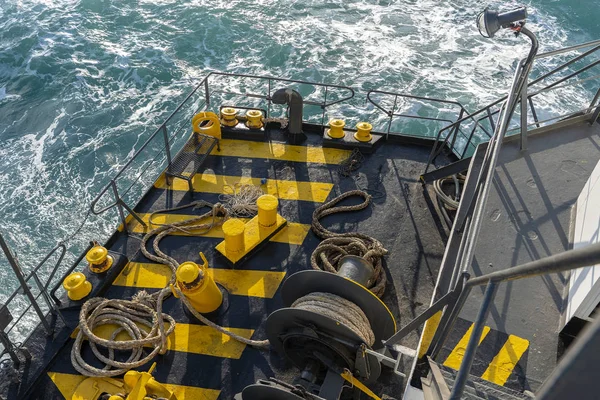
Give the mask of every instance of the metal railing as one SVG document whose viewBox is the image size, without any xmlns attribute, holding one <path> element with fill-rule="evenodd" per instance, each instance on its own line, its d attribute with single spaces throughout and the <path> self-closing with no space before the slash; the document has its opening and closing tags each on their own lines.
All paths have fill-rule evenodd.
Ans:
<svg viewBox="0 0 600 400">
<path fill-rule="evenodd" d="M 322 111 L 321 119 L 323 123 L 327 107 L 347 101 L 355 96 L 354 89 L 345 86 L 323 84 L 314 82 L 245 74 L 211 72 L 199 82 L 167 118 L 146 140 L 117 172 L 91 202 L 89 212 L 94 215 L 101 215 L 115 207 L 123 229 L 127 230 L 127 214 L 131 215 L 139 223 L 146 226 L 144 221 L 129 204 L 137 204 L 149 184 L 138 189 L 138 197 L 132 192 L 149 172 L 159 172 L 170 163 L 174 154 L 182 148 L 191 130 L 190 122 L 193 115 L 209 108 L 216 94 L 228 96 L 232 98 L 258 99 L 267 102 L 267 118 L 271 115 L 272 95 L 273 90 L 292 85 L 308 85 L 319 89 L 322 93 L 321 99 L 304 101 L 304 105 L 321 107 Z M 86 247 L 70 266 L 63 266 L 67 248 L 66 241 L 58 244 L 26 276 L 0 234 L 0 244 L 19 283 L 18 287 L 7 299 L 2 306 L 10 310 L 10 306 L 21 294 L 25 295 L 29 304 L 7 326 L 7 330 L 0 329 L 0 342 L 4 346 L 0 358 L 8 353 L 15 363 L 19 361 L 16 352 L 27 340 L 34 331 L 34 327 L 29 327 L 29 334 L 16 346 L 7 336 L 13 330 L 20 326 L 30 309 L 34 309 L 48 335 L 53 332 L 53 327 L 47 322 L 45 310 L 40 306 L 39 299 L 43 298 L 49 311 L 64 319 L 59 309 L 61 302 L 56 293 L 59 289 L 64 277 L 76 269 L 84 258 L 91 245 Z M 243 82 L 249 80 L 258 81 L 264 90 L 258 91 L 255 85 L 250 85 L 250 89 L 246 91 L 220 89 L 218 80 L 225 78 L 233 79 L 241 86 L 249 86 Z M 49 275 L 45 282 L 40 281 L 38 273 L 42 267 L 46 273 L 49 260 L 56 256 L 56 261 L 49 269 Z M 37 294 L 32 293 L 28 285 L 32 278 L 37 287 Z M 51 288 L 53 279 L 60 277 Z"/>
<path fill-rule="evenodd" d="M 120 170 L 116 174 L 109 183 L 94 199 L 91 204 L 91 210 L 94 215 L 98 215 L 116 207 L 121 222 L 126 230 L 126 211 L 141 224 L 146 227 L 145 223 L 127 203 L 125 197 L 151 166 L 158 162 L 167 160 L 167 166 L 173 158 L 173 143 L 187 135 L 191 116 L 209 107 L 215 94 L 236 98 L 247 98 L 263 100 L 267 102 L 266 117 L 270 117 L 272 105 L 272 91 L 280 86 L 299 85 L 308 85 L 322 90 L 323 96 L 321 101 L 305 100 L 304 105 L 319 106 L 322 110 L 321 125 L 324 121 L 326 109 L 333 105 L 347 101 L 354 97 L 355 92 L 352 88 L 339 85 L 322 84 L 314 82 L 254 75 L 216 72 L 211 72 L 193 89 L 174 111 L 149 137 Z M 260 93 L 253 90 L 244 92 L 238 91 L 218 89 L 211 90 L 210 81 L 220 78 L 230 78 L 236 80 L 254 80 L 262 82 L 264 91 Z M 162 142 L 162 147 L 122 193 L 119 189 L 119 181 L 126 176 L 132 164 L 142 157 L 147 158 L 147 151 L 158 137 Z M 112 198 L 108 204 L 99 205 L 106 197 L 109 192 Z M 336 99 L 331 100 L 332 92 L 337 94 Z"/>
<path fill-rule="evenodd" d="M 590 42 L 536 55 L 536 60 L 560 55 L 582 49 L 592 48 L 573 57 L 528 83 L 519 94 L 520 116 L 518 121 L 510 120 L 516 127 L 507 131 L 510 134 L 521 134 L 522 145 L 526 147 L 527 131 L 531 128 L 538 128 L 547 123 L 583 114 L 590 114 L 590 121 L 596 121 L 600 112 L 600 87 L 599 83 L 600 74 L 593 75 L 579 79 L 575 79 L 600 64 L 600 60 L 591 60 L 584 66 L 538 89 L 534 89 L 549 78 L 555 77 L 557 73 L 580 61 L 584 61 L 600 50 L 600 39 Z M 494 118 L 500 113 L 508 96 L 504 96 L 480 109 L 459 119 L 452 124 L 444 127 L 439 131 L 436 137 L 436 144 L 431 152 L 425 171 L 427 173 L 438 155 L 447 147 L 459 159 L 469 156 L 478 144 L 492 136 L 490 132 L 494 132 L 497 122 Z M 584 105 L 577 110 L 540 120 L 534 101 L 539 96 L 545 93 L 575 85 L 581 85 L 591 83 L 596 83 L 591 89 L 597 91 L 589 104 Z M 469 134 L 465 137 L 463 128 L 470 123 Z M 530 113 L 533 122 L 529 122 L 528 117 Z"/>
<path fill-rule="evenodd" d="M 0 358 L 8 353 L 15 364 L 19 366 L 20 362 L 16 351 L 17 347 L 10 340 L 9 335 L 19 324 L 23 318 L 29 311 L 32 307 L 37 316 L 48 335 L 52 334 L 53 329 L 46 319 L 46 314 L 38 302 L 39 298 L 42 297 L 46 304 L 47 308 L 65 322 L 61 312 L 57 309 L 57 304 L 52 301 L 48 292 L 48 288 L 55 274 L 58 267 L 64 258 L 67 250 L 65 245 L 61 243 L 51 250 L 28 275 L 25 275 L 20 265 L 15 257 L 10 250 L 2 235 L 0 233 L 0 248 L 4 254 L 12 270 L 18 281 L 19 285 L 3 303 L 1 307 L 6 309 L 7 313 L 2 313 L 3 319 L 0 323 L 3 327 L 0 330 L 0 341 L 4 347 L 0 356 Z M 10 305 L 20 295 L 24 295 L 30 303 L 18 316 L 16 320 L 12 320 L 13 316 L 10 312 Z M 59 255 L 52 271 L 44 284 L 37 273 L 55 253 Z M 29 282 L 33 279 L 39 293 L 35 296 L 29 285 Z"/>
<path fill-rule="evenodd" d="M 460 102 L 430 97 L 416 96 L 408 94 L 377 90 L 371 90 L 367 92 L 367 101 L 386 114 L 389 118 L 385 134 L 387 139 L 390 134 L 399 134 L 407 136 L 415 135 L 404 133 L 391 131 L 394 121 L 402 118 L 418 120 L 433 121 L 439 123 L 446 123 L 445 127 L 450 125 L 454 125 L 452 135 L 455 129 L 464 136 L 464 132 L 460 131 L 460 126 L 455 123 L 463 118 L 468 112 Z M 414 104 L 422 104 L 425 103 L 431 103 L 436 106 L 451 106 L 450 112 L 458 114 L 454 119 L 442 118 L 438 116 L 425 116 L 417 114 L 409 114 L 405 112 L 399 112 L 405 108 L 411 108 L 410 106 Z M 385 100 L 392 105 L 390 109 L 381 103 Z M 436 109 L 438 115 L 440 114 L 439 109 Z M 374 96 L 378 97 L 376 100 Z"/>
<path fill-rule="evenodd" d="M 440 132 L 456 130 L 461 123 L 480 114 L 486 114 L 477 120 L 474 129 L 480 126 L 482 119 L 487 119 L 494 131 L 486 148 L 480 164 L 476 165 L 473 159 L 467 176 L 461 201 L 452 228 L 440 272 L 451 271 L 452 275 L 447 291 L 424 312 L 386 341 L 387 347 L 396 344 L 410 332 L 423 324 L 438 312 L 442 312 L 437 329 L 425 354 L 435 360 L 444 344 L 473 287 L 486 285 L 484 297 L 450 397 L 456 399 L 460 398 L 469 375 L 473 360 L 489 310 L 500 282 L 565 271 L 598 263 L 600 259 L 600 245 L 591 245 L 581 249 L 569 251 L 526 264 L 471 279 L 468 272 L 473 261 L 474 253 L 483 220 L 483 216 L 503 141 L 508 132 L 515 109 L 521 104 L 520 126 L 516 129 L 521 132 L 521 149 L 527 148 L 527 115 L 524 111 L 530 106 L 534 116 L 535 124 L 539 124 L 531 98 L 540 93 L 557 87 L 561 83 L 600 63 L 595 62 L 527 96 L 527 88 L 535 84 L 600 49 L 600 40 L 535 56 L 538 48 L 537 38 L 525 27 L 521 31 L 532 41 L 529 56 L 518 63 L 509 94 L 485 108 L 464 117 L 453 124 L 443 128 Z M 528 77 L 535 59 L 548 57 L 592 46 L 592 49 L 562 64 L 528 84 Z M 600 96 L 600 89 L 594 97 L 590 106 L 584 109 L 586 119 L 593 123 L 597 120 L 599 107 L 596 103 Z M 496 113 L 500 114 L 498 123 L 492 118 Z M 432 162 L 438 149 L 434 149 L 430 158 Z M 443 145 L 447 143 L 451 135 L 446 135 Z M 492 106 L 499 106 L 499 110 L 492 112 Z"/>
</svg>

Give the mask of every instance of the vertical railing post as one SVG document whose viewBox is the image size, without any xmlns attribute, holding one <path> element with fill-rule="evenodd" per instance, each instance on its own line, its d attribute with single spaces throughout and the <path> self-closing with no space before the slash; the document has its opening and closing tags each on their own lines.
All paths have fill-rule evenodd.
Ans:
<svg viewBox="0 0 600 400">
<path fill-rule="evenodd" d="M 271 78 L 267 79 L 268 83 L 268 87 L 267 100 L 268 104 L 267 113 L 267 118 L 270 118 L 271 106 L 272 101 L 271 100 Z"/>
<path fill-rule="evenodd" d="M 209 84 L 208 82 L 209 76 L 207 76 L 204 81 L 205 99 L 207 110 L 210 105 L 210 101 Z"/>
<path fill-rule="evenodd" d="M 460 130 L 460 123 L 458 123 L 453 130 L 449 133 L 453 135 L 452 141 L 450 145 L 450 149 L 453 153 L 454 152 L 455 144 L 458 137 L 458 133 Z M 458 121 L 460 121 L 463 117 L 465 111 L 462 107 L 461 110 L 459 114 Z"/>
<path fill-rule="evenodd" d="M 167 169 L 170 173 L 172 160 L 171 155 L 170 146 L 167 129 L 165 124 L 163 124 L 162 129 L 165 146 L 166 155 L 168 164 Z"/>
<path fill-rule="evenodd" d="M 533 97 L 529 97 L 528 100 L 530 110 L 537 127 L 539 128 L 542 125 L 540 125 L 538 116 L 533 103 Z"/>
<path fill-rule="evenodd" d="M 460 400 L 470 372 L 481 337 L 497 288 L 497 284 L 493 281 L 489 281 L 486 288 L 483 300 L 473 327 L 471 335 L 463 356 L 459 371 L 458 371 L 450 397 L 450 400 Z"/>
<path fill-rule="evenodd" d="M 321 125 L 323 128 L 324 131 L 325 129 L 324 124 L 324 120 L 326 109 L 327 100 L 328 92 L 328 86 L 325 86 L 325 90 L 323 104 L 321 105 L 322 109 L 322 118 Z"/>
<path fill-rule="evenodd" d="M 124 231 L 127 232 L 127 228 L 126 219 L 123 209 L 122 202 L 119 196 L 118 190 L 115 181 L 113 180 L 115 179 L 111 180 L 111 188 L 112 188 L 117 207 L 118 212 L 123 226 Z"/>
<path fill-rule="evenodd" d="M 44 313 L 37 302 L 26 281 L 25 280 L 24 275 L 19 265 L 14 257 L 11 252 L 2 235 L 0 233 L 0 246 L 4 253 L 13 271 L 19 282 L 21 288 L 29 300 L 36 313 L 40 319 L 48 335 L 52 334 L 53 331 L 50 325 L 46 319 Z"/>
<path fill-rule="evenodd" d="M 397 103 L 398 96 L 396 94 L 392 109 L 389 114 L 390 118 L 388 124 L 388 126 L 386 136 L 386 140 L 388 140 L 391 129 L 392 121 L 393 123 L 393 118 L 395 110 Z"/>
<path fill-rule="evenodd" d="M 495 132 L 495 123 L 489 106 L 486 110 L 487 111 L 487 115 L 489 120 L 492 132 Z"/>
<path fill-rule="evenodd" d="M 590 125 L 592 125 L 597 121 L 600 114 L 600 103 L 596 105 L 596 103 L 600 98 L 600 88 L 599 88 L 590 104 L 590 109 L 594 109 L 594 105 L 596 107 L 594 113 L 593 111 L 592 117 L 590 123 Z"/>
<path fill-rule="evenodd" d="M 521 127 L 520 132 L 521 135 L 520 140 L 520 150 L 523 151 L 527 149 L 527 114 L 528 110 L 527 89 L 527 83 L 526 81 L 522 88 L 521 95 L 521 104 L 520 102 L 521 108 L 520 123 Z"/>
</svg>

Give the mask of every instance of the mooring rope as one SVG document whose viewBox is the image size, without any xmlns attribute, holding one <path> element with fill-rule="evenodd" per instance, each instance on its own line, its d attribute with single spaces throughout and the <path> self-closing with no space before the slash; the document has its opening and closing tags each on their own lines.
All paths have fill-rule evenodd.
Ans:
<svg viewBox="0 0 600 400">
<path fill-rule="evenodd" d="M 93 298 L 84 303 L 80 312 L 78 333 L 71 354 L 71 360 L 76 370 L 85 376 L 106 377 L 120 375 L 149 361 L 158 353 L 163 354 L 167 351 L 167 339 L 176 327 L 174 319 L 162 311 L 163 300 L 174 290 L 190 313 L 200 321 L 237 341 L 261 349 L 269 348 L 269 340 L 252 340 L 236 334 L 216 324 L 195 310 L 183 292 L 177 287 L 175 274 L 180 263 L 160 250 L 160 242 L 165 236 L 178 232 L 190 234 L 203 234 L 224 223 L 231 214 L 228 207 L 245 207 L 240 199 L 214 205 L 201 200 L 182 206 L 157 211 L 151 214 L 149 223 L 158 227 L 151 230 L 143 237 L 140 250 L 147 258 L 170 268 L 171 278 L 165 288 L 153 294 L 142 291 L 138 292 L 132 300 Z M 352 232 L 342 233 L 331 232 L 321 225 L 320 219 L 333 213 L 362 210 L 369 205 L 371 196 L 360 190 L 347 192 L 318 208 L 313 215 L 312 229 L 319 237 L 324 238 L 311 257 L 312 268 L 336 272 L 339 259 L 344 255 L 351 254 L 361 256 L 375 266 L 375 284 L 371 289 L 378 297 L 383 294 L 386 281 L 381 259 L 387 252 L 379 241 L 366 235 Z M 334 294 L 317 292 L 305 296 L 297 300 L 291 307 L 309 310 L 329 317 L 353 330 L 367 345 L 373 346 L 374 336 L 364 312 L 355 304 Z M 205 214 L 182 221 L 166 224 L 154 222 L 155 214 L 189 208 L 211 207 Z M 84 339 L 88 340 L 96 358 L 104 364 L 104 368 L 97 368 L 87 363 L 80 354 Z M 92 332 L 102 325 L 118 325 L 109 338 L 105 340 Z M 362 196 L 365 202 L 354 206 L 334 206 L 339 202 L 351 196 Z M 114 350 L 127 350 L 132 352 L 126 362 L 115 361 Z M 120 332 L 126 332 L 132 340 L 120 341 L 115 339 Z M 147 248 L 147 242 L 155 235 L 153 245 L 154 255 Z M 254 198 L 256 193 L 250 195 L 241 189 L 238 193 L 246 199 Z M 99 352 L 98 345 L 108 349 L 108 357 Z M 143 357 L 144 345 L 153 349 Z M 323 269 L 318 263 L 318 259 L 323 263 Z M 148 329 L 139 328 L 138 324 Z"/>
<path fill-rule="evenodd" d="M 171 286 L 191 314 L 203 323 L 240 342 L 258 348 L 268 348 L 269 344 L 267 340 L 252 340 L 236 334 L 214 323 L 195 310 L 185 295 L 176 285 L 176 273 L 179 263 L 160 249 L 160 242 L 165 236 L 178 232 L 201 235 L 224 223 L 230 213 L 221 203 L 213 204 L 203 201 L 197 201 L 186 205 L 157 211 L 150 215 L 149 224 L 159 226 L 149 231 L 142 239 L 140 250 L 147 258 L 170 268 L 172 276 L 165 288 L 152 294 L 142 290 L 136 294 L 132 300 L 93 298 L 85 302 L 81 309 L 79 319 L 79 331 L 71 352 L 71 361 L 75 369 L 84 376 L 97 377 L 107 377 L 120 375 L 131 369 L 136 368 L 148 362 L 158 353 L 163 354 L 167 351 L 167 338 L 175 328 L 175 322 L 173 318 L 162 311 L 163 300 L 172 293 Z M 168 224 L 153 222 L 156 214 L 190 208 L 210 207 L 209 211 L 199 216 L 182 221 Z M 86 338 L 89 342 L 95 357 L 105 365 L 103 368 L 96 368 L 85 361 L 81 354 L 81 347 Z M 113 331 L 109 339 L 100 338 L 92 331 L 102 325 L 117 325 L 117 329 Z M 114 350 L 128 350 L 132 353 L 126 361 L 122 362 L 114 360 Z M 130 340 L 121 341 L 116 339 L 117 335 L 124 331 L 129 335 Z M 154 254 L 148 251 L 147 244 L 152 236 L 156 236 L 153 243 Z M 98 349 L 98 345 L 108 349 L 108 357 L 104 356 Z M 153 349 L 143 358 L 143 346 Z M 138 324 L 144 326 L 149 330 L 141 329 Z M 165 320 L 169 325 L 165 330 Z M 243 204 L 238 200 L 237 205 Z"/>
<path fill-rule="evenodd" d="M 238 184 L 232 185 L 225 185 L 224 187 L 231 189 L 231 193 L 222 194 L 219 196 L 219 200 L 228 211 L 232 217 L 247 218 L 257 215 L 258 211 L 258 207 L 256 204 L 257 199 L 264 193 L 260 187 L 248 184 Z"/>
<path fill-rule="evenodd" d="M 344 326 L 350 329 L 360 337 L 367 345 L 372 346 L 376 340 L 369 321 L 363 311 L 354 303 L 344 298 L 330 293 L 322 292 L 314 292 L 301 297 L 292 304 L 292 308 L 307 310 L 330 318 Z"/>
<path fill-rule="evenodd" d="M 84 376 L 97 377 L 108 377 L 120 375 L 131 369 L 138 367 L 148 362 L 158 353 L 164 354 L 167 349 L 167 338 L 175 328 L 175 321 L 171 316 L 162 313 L 162 301 L 170 290 L 162 289 L 156 297 L 156 305 L 152 307 L 139 299 L 128 300 L 118 299 L 93 298 L 84 303 L 81 309 L 79 319 L 79 330 L 71 352 L 71 362 L 75 369 Z M 93 352 L 97 359 L 106 365 L 101 370 L 89 364 L 81 356 L 81 349 L 84 339 L 88 339 Z M 106 324 L 118 326 L 113 332 L 108 340 L 94 334 L 93 329 Z M 128 350 L 132 352 L 126 362 L 115 361 L 114 356 L 114 350 Z M 116 340 L 117 335 L 123 331 L 127 332 L 131 340 Z M 98 345 L 108 349 L 108 357 L 104 356 L 98 349 Z M 151 351 L 143 358 L 143 346 L 153 347 Z M 148 331 L 140 328 L 138 324 L 148 327 Z M 170 325 L 165 331 L 165 321 Z"/>
<path fill-rule="evenodd" d="M 373 287 L 368 288 L 379 297 L 383 296 L 387 279 L 382 263 L 382 258 L 388 252 L 379 241 L 367 235 L 355 232 L 336 233 L 324 228 L 320 221 L 324 217 L 338 213 L 362 210 L 370 204 L 371 196 L 366 192 L 359 190 L 353 190 L 344 193 L 319 207 L 314 211 L 312 221 L 312 229 L 315 234 L 324 240 L 320 243 L 311 255 L 311 265 L 313 269 L 336 273 L 339 267 L 339 260 L 346 255 L 355 255 L 363 258 L 372 264 L 375 270 Z M 335 206 L 340 202 L 353 196 L 359 196 L 365 200 L 360 204 L 349 206 Z"/>
</svg>

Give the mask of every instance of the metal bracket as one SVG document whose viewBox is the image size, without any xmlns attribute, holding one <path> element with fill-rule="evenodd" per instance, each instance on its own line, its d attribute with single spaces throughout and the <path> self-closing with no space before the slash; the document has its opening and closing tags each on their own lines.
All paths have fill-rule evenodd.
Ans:
<svg viewBox="0 0 600 400">
<path fill-rule="evenodd" d="M 396 375 L 401 377 L 406 378 L 405 374 L 399 371 L 399 367 L 401 363 L 402 359 L 402 352 L 399 353 L 396 359 L 385 355 L 376 351 L 368 349 L 364 349 L 366 353 L 371 355 L 378 359 L 379 362 L 384 365 L 391 368 Z"/>
</svg>

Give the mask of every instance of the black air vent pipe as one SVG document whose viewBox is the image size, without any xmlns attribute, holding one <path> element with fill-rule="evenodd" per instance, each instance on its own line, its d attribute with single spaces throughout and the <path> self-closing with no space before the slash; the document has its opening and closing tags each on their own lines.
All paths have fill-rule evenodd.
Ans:
<svg viewBox="0 0 600 400">
<path fill-rule="evenodd" d="M 298 144 L 306 140 L 306 136 L 303 132 L 302 122 L 303 118 L 303 98 L 298 92 L 289 88 L 276 90 L 273 95 L 272 98 L 273 103 L 278 104 L 288 104 L 288 122 L 289 142 L 292 144 Z"/>
</svg>

